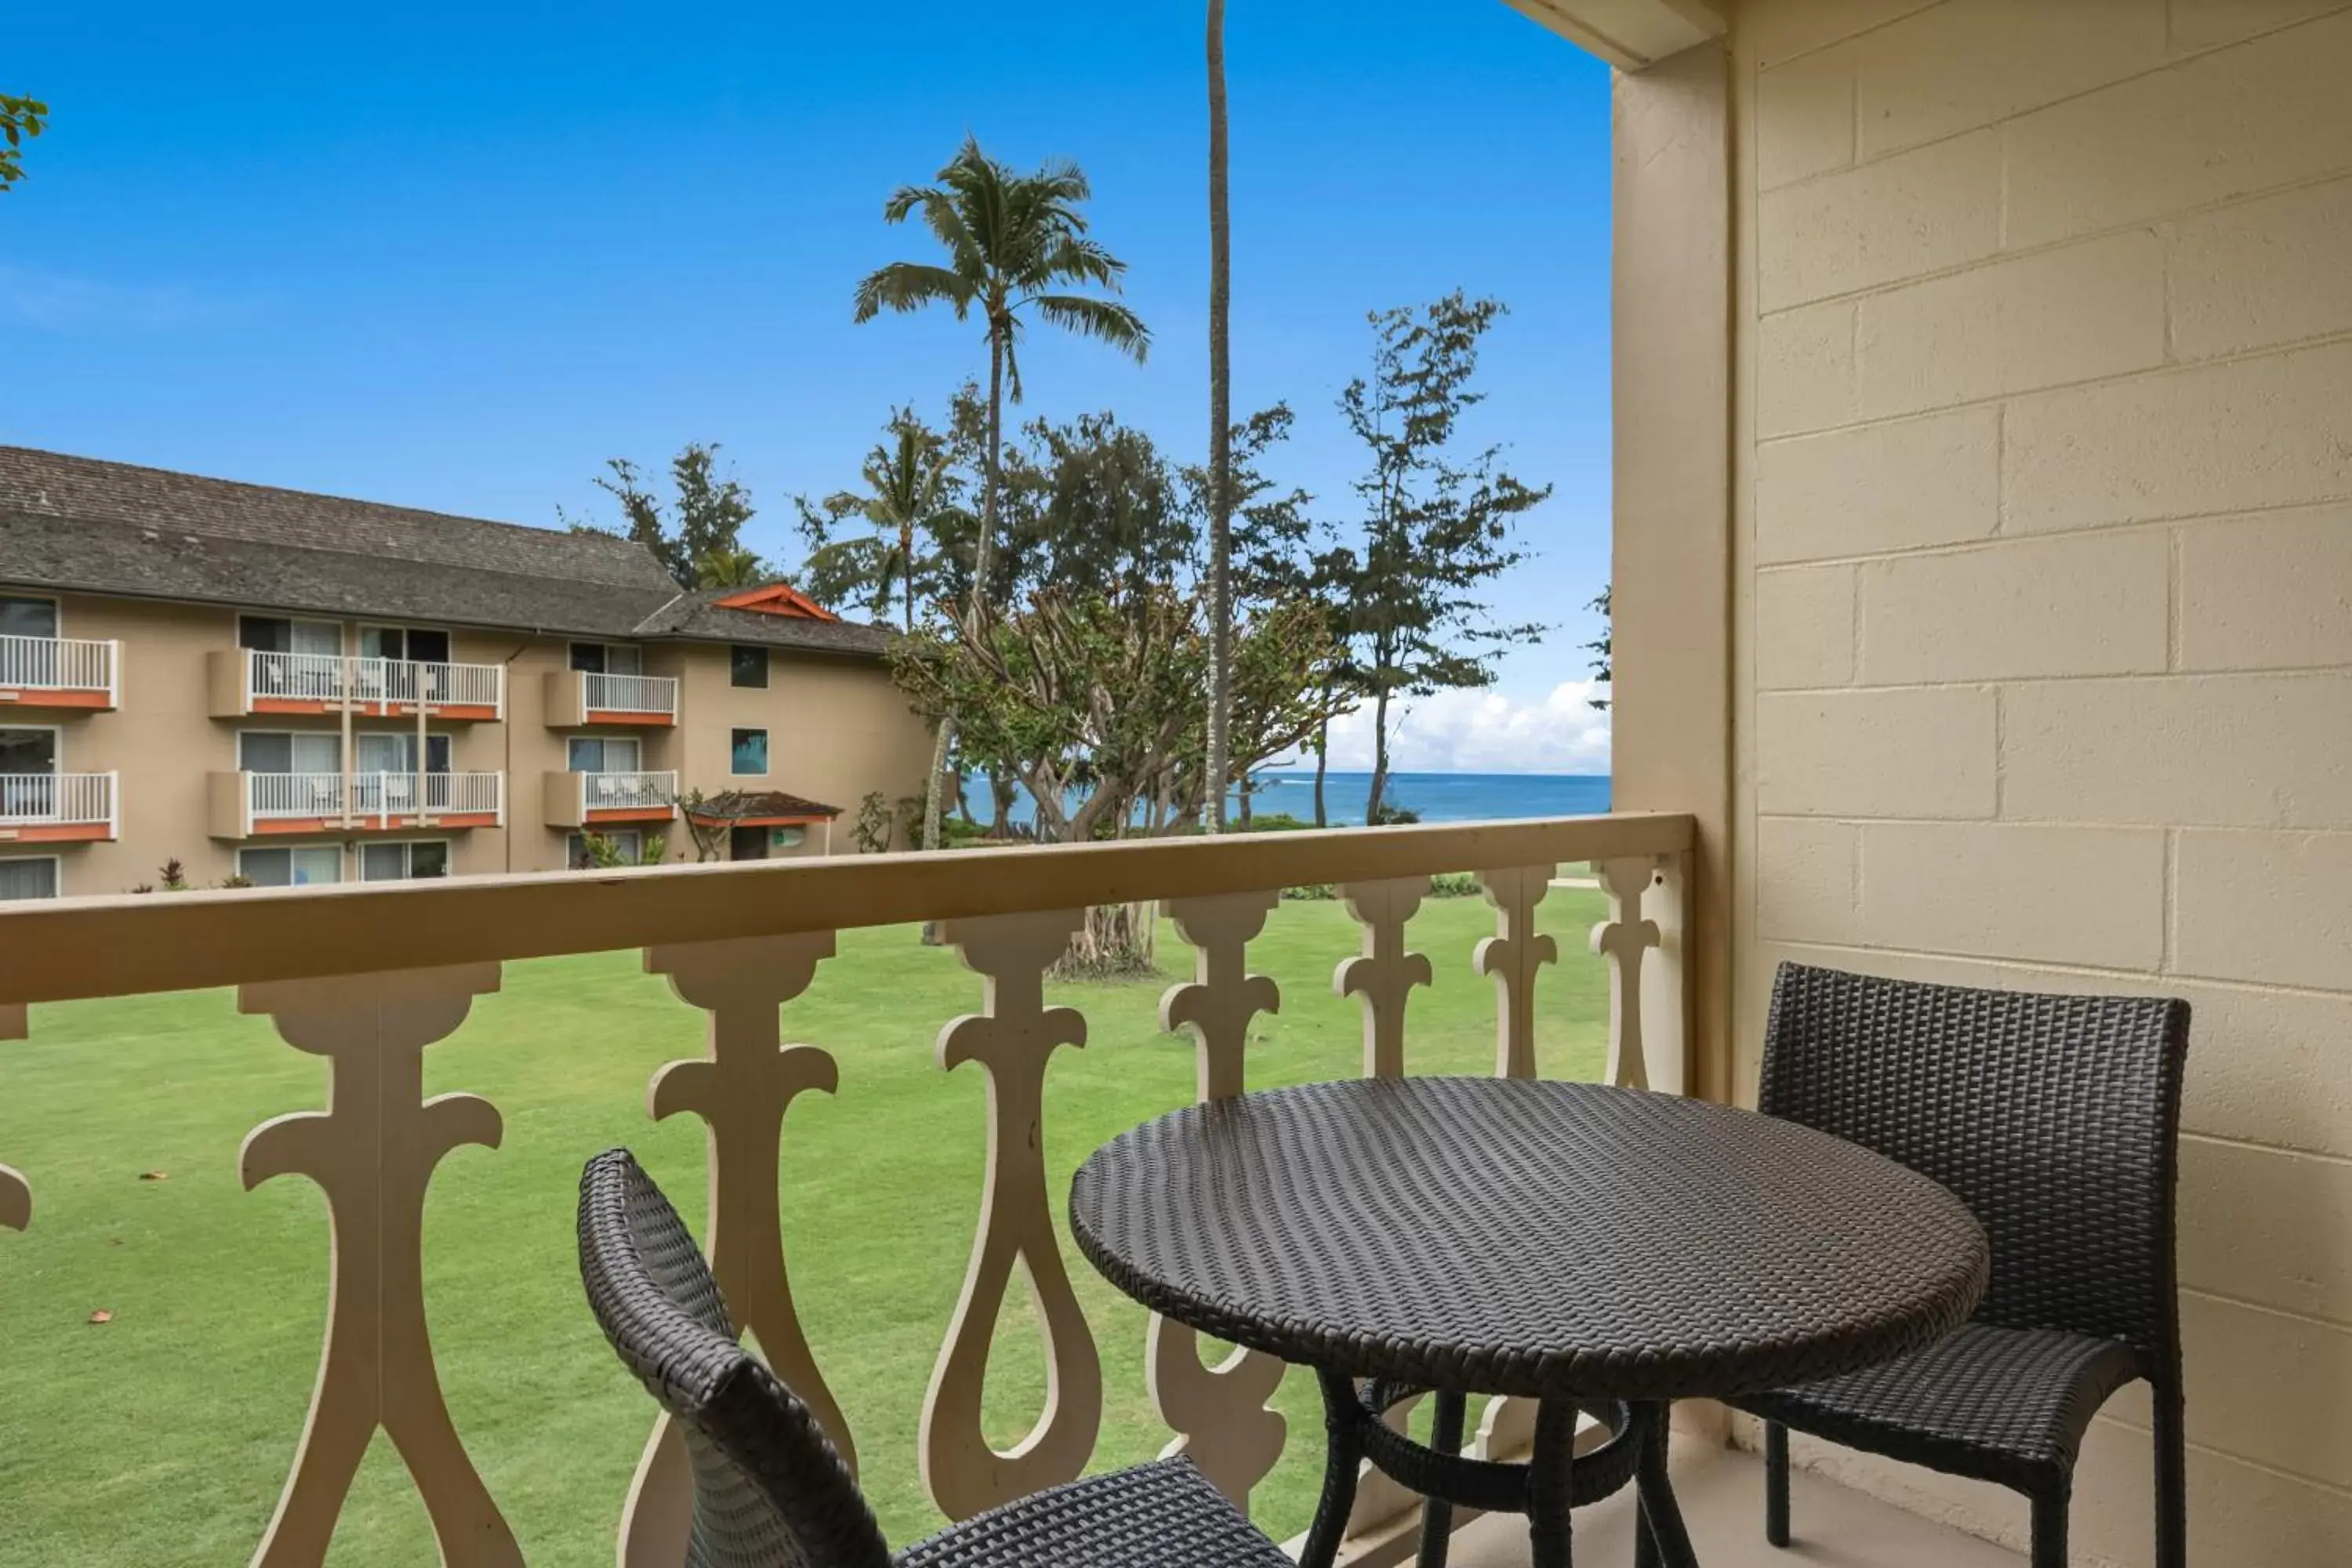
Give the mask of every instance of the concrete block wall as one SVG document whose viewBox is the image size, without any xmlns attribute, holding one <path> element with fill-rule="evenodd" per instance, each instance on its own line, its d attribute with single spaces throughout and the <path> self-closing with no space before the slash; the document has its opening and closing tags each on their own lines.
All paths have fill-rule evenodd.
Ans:
<svg viewBox="0 0 2352 1568">
<path fill-rule="evenodd" d="M 2196 1007 L 2181 1192 L 2194 1563 L 2298 1568 L 2352 1563 L 2352 7 L 2298 0 L 1747 0 L 1733 22 L 1736 426 L 1737 983 L 1740 1081 L 1752 1089 L 1770 971 L 1783 958 L 1976 984 L 2181 994 Z M 2137 1394 L 2112 1405 L 2089 1441 L 2075 1510 L 2077 1562 L 2137 1565 L 2150 1561 L 2147 1409 Z M 1999 1492 L 1816 1448 L 1813 1463 L 2021 1546 L 2024 1510 Z"/>
</svg>

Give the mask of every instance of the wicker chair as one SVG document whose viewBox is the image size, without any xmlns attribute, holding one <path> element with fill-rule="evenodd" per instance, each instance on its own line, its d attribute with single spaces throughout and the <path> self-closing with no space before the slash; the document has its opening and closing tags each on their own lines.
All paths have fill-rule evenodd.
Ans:
<svg viewBox="0 0 2352 1568">
<path fill-rule="evenodd" d="M 1952 1336 L 1904 1360 L 1845 1377 L 1732 1402 L 1766 1421 L 1768 1540 L 1789 1544 L 1788 1428 L 1938 1470 L 2006 1485 L 2032 1500 L 2034 1568 L 2064 1568 L 2074 1467 L 2089 1422 L 2112 1392 L 2137 1378 L 2153 1385 L 2158 1568 L 2184 1568 L 2186 1560 L 2183 1410 L 2175 1277 L 2175 1180 L 2188 1005 L 2160 998 L 2028 994 L 1901 982 L 1784 963 L 1776 976 L 1762 1073 L 1760 1110 L 1855 1142 L 1939 1181 L 1963 1200 L 1987 1229 L 1993 1260 L 1990 1289 L 1974 1320 Z"/>
<path fill-rule="evenodd" d="M 679 1426 L 692 1459 L 696 1500 L 686 1568 L 888 1568 L 895 1562 L 855 1480 L 805 1405 L 759 1360 L 739 1347 L 726 1308 L 690 1234 L 656 1185 L 625 1149 L 594 1157 L 583 1170 L 577 1219 L 581 1268 L 590 1304 L 618 1355 Z M 901 1568 L 1296 1568 L 1185 1460 L 1180 1458 L 1055 1489 L 977 1516 L 913 1546 L 894 1559 Z"/>
</svg>

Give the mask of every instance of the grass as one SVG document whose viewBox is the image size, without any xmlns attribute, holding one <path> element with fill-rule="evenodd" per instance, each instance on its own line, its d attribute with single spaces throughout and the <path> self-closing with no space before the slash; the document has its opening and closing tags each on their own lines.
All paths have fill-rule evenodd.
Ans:
<svg viewBox="0 0 2352 1568">
<path fill-rule="evenodd" d="M 234 1158 L 243 1134 L 268 1116 L 320 1105 L 324 1069 L 218 992 L 36 1007 L 30 1041 L 0 1047 L 0 1157 L 25 1171 L 37 1194 L 34 1229 L 0 1237 L 0 1496 L 8 1499 L 0 1568 L 62 1563 L 220 1563 L 247 1557 L 269 1519 L 307 1407 L 325 1311 L 327 1235 L 321 1194 L 300 1178 L 240 1190 Z M 647 1079 L 665 1060 L 702 1054 L 701 1018 L 622 952 L 513 964 L 457 1036 L 427 1053 L 427 1091 L 484 1094 L 505 1114 L 503 1147 L 457 1150 L 442 1165 L 426 1206 L 426 1293 L 441 1377 L 458 1430 L 533 1564 L 602 1568 L 653 1407 L 605 1349 L 580 1297 L 571 1207 L 580 1163 L 598 1149 L 627 1142 L 698 1224 L 703 1202 L 702 1131 L 688 1119 L 653 1124 L 643 1109 Z M 826 1046 L 840 1060 L 841 1093 L 800 1100 L 784 1129 L 786 1246 L 808 1336 L 857 1434 L 865 1483 L 895 1544 L 939 1525 L 916 1476 L 919 1406 L 969 1258 L 983 1159 L 982 1073 L 939 1071 L 930 1047 L 942 1022 L 978 1005 L 978 979 L 902 928 L 846 933 L 809 994 L 785 1009 L 786 1037 Z M 1089 1017 L 1090 1044 L 1059 1055 L 1048 1080 L 1046 1150 L 1055 1193 L 1099 1142 L 1192 1096 L 1191 1047 L 1156 1028 L 1160 983 L 1055 987 Z M 1253 1087 L 1352 1076 L 1360 1068 L 1359 1004 L 1330 994 L 1331 967 L 1356 946 L 1356 928 L 1336 902 L 1284 903 L 1251 956 L 1281 984 L 1285 1006 L 1253 1037 Z M 1467 956 L 1494 917 L 1480 900 L 1427 902 L 1409 931 L 1438 978 L 1412 1003 L 1409 1066 L 1415 1072 L 1491 1072 L 1495 1000 Z M 1581 935 L 1603 911 L 1600 894 L 1562 889 L 1542 907 L 1565 956 L 1538 991 L 1539 1041 L 1547 1074 L 1597 1077 L 1604 1047 L 1607 984 Z M 1107 1405 L 1095 1464 L 1106 1468 L 1151 1457 L 1168 1438 L 1143 1391 L 1144 1317 L 1066 1249 L 1104 1363 Z M 397 1458 L 379 1437 L 353 1489 L 330 1561 L 342 1568 L 434 1562 L 425 1515 Z M 1277 1539 L 1302 1529 L 1313 1504 L 1321 1430 L 1311 1379 L 1294 1373 L 1279 1395 L 1293 1441 L 1253 1510 Z M 1044 1363 L 1026 1306 L 1007 1312 L 992 1363 L 988 1420 L 1000 1446 L 1024 1434 L 1040 1405 Z M 1191 952 L 1163 927 L 1162 968 L 1189 978 Z"/>
</svg>

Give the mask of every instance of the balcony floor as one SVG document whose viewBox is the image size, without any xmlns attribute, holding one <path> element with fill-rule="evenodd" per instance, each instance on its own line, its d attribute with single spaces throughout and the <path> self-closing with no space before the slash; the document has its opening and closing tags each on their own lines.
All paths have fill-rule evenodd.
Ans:
<svg viewBox="0 0 2352 1568">
<path fill-rule="evenodd" d="M 1757 1456 L 1694 1440 L 1676 1442 L 1673 1464 L 1677 1491 L 1702 1568 L 2021 1568 L 2023 1557 L 1798 1469 L 1792 1477 L 1792 1545 L 1786 1551 L 1773 1550 L 1761 1538 L 1763 1471 Z M 1575 1515 L 1576 1562 L 1620 1568 L 1633 1562 L 1631 1489 Z M 1492 1516 L 1475 1521 L 1456 1533 L 1449 1558 L 1452 1568 L 1526 1568 L 1528 1560 L 1525 1521 Z"/>
</svg>

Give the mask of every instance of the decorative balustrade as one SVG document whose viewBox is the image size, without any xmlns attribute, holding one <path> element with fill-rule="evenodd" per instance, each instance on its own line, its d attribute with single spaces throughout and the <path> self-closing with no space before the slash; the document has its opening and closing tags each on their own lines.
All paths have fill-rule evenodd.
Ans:
<svg viewBox="0 0 2352 1568">
<path fill-rule="evenodd" d="M 473 998 L 499 988 L 502 962 L 630 947 L 708 1022 L 706 1055 L 662 1067 L 649 1085 L 649 1114 L 705 1122 L 712 1268 L 737 1317 L 856 1463 L 857 1439 L 801 1327 L 787 1264 L 777 1174 L 790 1107 L 812 1090 L 856 1101 L 856 1087 L 824 1044 L 786 1044 L 779 1009 L 824 980 L 837 930 L 933 920 L 977 977 L 978 1011 L 945 1024 L 936 1047 L 940 1068 L 986 1074 L 987 1166 L 966 1273 L 920 1412 L 919 1466 L 932 1501 L 954 1519 L 1077 1476 L 1093 1457 L 1108 1378 L 1148 1388 L 1153 1407 L 1223 1490 L 1245 1500 L 1282 1457 L 1286 1423 L 1268 1406 L 1284 1369 L 1253 1352 L 1205 1365 L 1191 1332 L 1155 1321 L 1139 1363 L 1131 1346 L 1098 1344 L 1074 1291 L 1042 1152 L 1051 1063 L 1087 1037 L 1080 1013 L 1047 1003 L 1046 976 L 1090 905 L 1157 900 L 1195 952 L 1193 976 L 1162 997 L 1161 1026 L 1192 1036 L 1201 1099 L 1242 1093 L 1252 1021 L 1282 1007 L 1278 986 L 1247 962 L 1285 885 L 1336 883 L 1362 932 L 1362 952 L 1339 963 L 1334 987 L 1362 1006 L 1366 1073 L 1411 1070 L 1412 995 L 1444 962 L 1494 980 L 1497 1073 L 1524 1078 L 1536 1072 L 1536 978 L 1559 952 L 1535 919 L 1560 863 L 1593 861 L 1612 906 L 1591 939 L 1612 972 L 1611 1077 L 1675 1091 L 1687 1082 L 1678 931 L 1694 827 L 1686 816 L 1626 816 L 1519 823 L 1356 830 L 521 877 L 0 906 L 0 1038 L 25 1033 L 25 1004 L 236 984 L 241 1009 L 269 1016 L 288 1045 L 330 1062 L 328 1108 L 268 1121 L 247 1137 L 240 1165 L 247 1184 L 299 1173 L 325 1191 L 333 1228 L 330 1328 L 304 1434 L 255 1563 L 298 1568 L 321 1563 L 358 1460 L 379 1427 L 395 1439 L 450 1568 L 520 1563 L 520 1549 L 442 1400 L 422 1296 L 422 1211 L 436 1163 L 450 1148 L 499 1143 L 500 1112 L 474 1095 L 423 1096 L 423 1053 L 463 1026 Z M 1049 1371 L 1046 1399 L 1025 1439 L 999 1449 L 981 1420 L 991 1342 L 1009 1291 L 1024 1279 L 1034 1292 Z M 657 1423 L 619 1512 L 622 1563 L 675 1564 L 688 1529 L 691 1484 L 681 1443 Z M 1476 871 L 1496 922 L 1474 952 L 1413 952 L 1409 927 L 1435 872 Z M 1410 1553 L 1419 1516 L 1411 1494 L 1366 1485 L 1343 1560 L 1376 1568 Z M 1532 1418 L 1522 1405 L 1489 1401 L 1471 1447 L 1499 1457 L 1524 1444 Z M 0 1226 L 26 1226 L 41 1172 L 0 1169 Z M 547 1194 L 550 1224 L 569 1211 L 569 1190 Z"/>
<path fill-rule="evenodd" d="M 114 641 L 0 635 L 0 689 L 16 702 L 50 694 L 87 694 L 110 708 L 119 703 L 120 645 Z"/>
</svg>

